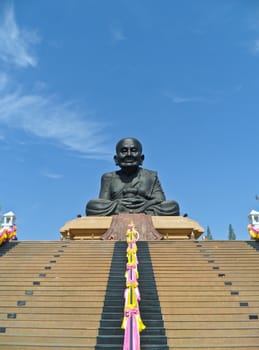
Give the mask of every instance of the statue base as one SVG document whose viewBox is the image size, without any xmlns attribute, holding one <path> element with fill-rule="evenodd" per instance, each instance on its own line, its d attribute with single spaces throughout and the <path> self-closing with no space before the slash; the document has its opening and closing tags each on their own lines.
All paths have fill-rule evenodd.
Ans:
<svg viewBox="0 0 259 350">
<path fill-rule="evenodd" d="M 68 222 L 60 229 L 61 239 L 84 240 L 126 240 L 126 232 L 129 224 L 133 222 L 140 236 L 140 240 L 158 240 L 165 239 L 170 240 L 197 239 L 203 234 L 204 230 L 197 222 L 188 218 L 180 216 L 152 216 L 144 214 L 121 214 L 107 217 L 95 216 L 88 216 L 77 218 Z"/>
</svg>

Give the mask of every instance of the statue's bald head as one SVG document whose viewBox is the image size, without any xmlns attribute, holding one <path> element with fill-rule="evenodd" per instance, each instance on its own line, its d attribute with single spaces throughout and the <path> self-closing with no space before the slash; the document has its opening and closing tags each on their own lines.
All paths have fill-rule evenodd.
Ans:
<svg viewBox="0 0 259 350">
<path fill-rule="evenodd" d="M 142 164 L 143 160 L 144 160 L 144 156 L 142 153 L 142 145 L 140 141 L 135 138 L 129 137 L 127 137 L 122 139 L 117 143 L 116 148 L 116 154 L 114 157 L 115 163 L 123 168 L 132 167 L 137 167 Z"/>
<path fill-rule="evenodd" d="M 134 146 L 137 146 L 139 152 L 142 153 L 142 146 L 141 142 L 137 139 L 132 137 L 128 137 L 121 139 L 116 145 L 116 151 L 117 155 L 119 150 L 120 151 L 122 145 L 127 144 L 134 144 Z"/>
</svg>

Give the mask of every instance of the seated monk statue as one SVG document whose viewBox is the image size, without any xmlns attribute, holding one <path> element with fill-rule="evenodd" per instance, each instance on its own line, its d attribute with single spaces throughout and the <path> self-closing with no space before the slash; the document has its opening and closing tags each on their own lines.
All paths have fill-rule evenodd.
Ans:
<svg viewBox="0 0 259 350">
<path fill-rule="evenodd" d="M 121 167 L 120 171 L 106 173 L 102 176 L 100 193 L 98 199 L 94 199 L 89 201 L 86 206 L 86 215 L 91 216 L 109 216 L 121 213 L 144 213 L 149 215 L 168 216 L 179 216 L 179 206 L 177 202 L 172 200 L 166 200 L 165 196 L 156 172 L 141 168 L 144 158 L 142 151 L 142 145 L 136 138 L 124 138 L 117 143 L 116 148 L 116 155 L 114 156 L 115 164 Z"/>
</svg>

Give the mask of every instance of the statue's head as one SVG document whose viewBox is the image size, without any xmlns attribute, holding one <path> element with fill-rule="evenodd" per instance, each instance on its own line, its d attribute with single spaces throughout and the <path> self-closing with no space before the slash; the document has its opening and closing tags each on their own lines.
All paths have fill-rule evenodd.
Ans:
<svg viewBox="0 0 259 350">
<path fill-rule="evenodd" d="M 134 138 L 128 137 L 122 139 L 117 143 L 116 148 L 116 155 L 114 156 L 115 164 L 120 166 L 122 168 L 127 170 L 128 169 L 132 169 L 136 168 L 141 165 L 142 165 L 144 159 L 144 155 L 142 153 L 142 147 L 141 142 Z"/>
</svg>

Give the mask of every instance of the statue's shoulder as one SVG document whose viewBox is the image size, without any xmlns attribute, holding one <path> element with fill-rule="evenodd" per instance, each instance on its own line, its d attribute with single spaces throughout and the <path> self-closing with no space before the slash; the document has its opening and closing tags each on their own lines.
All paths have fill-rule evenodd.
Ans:
<svg viewBox="0 0 259 350">
<path fill-rule="evenodd" d="M 116 172 L 107 172 L 109 173 L 105 173 L 102 175 L 102 179 L 104 180 L 107 180 L 111 179 L 115 176 Z"/>
<path fill-rule="evenodd" d="M 153 178 L 157 177 L 157 172 L 152 170 L 141 168 L 141 173 L 144 174 L 142 175 L 147 177 L 148 176 Z"/>
</svg>

